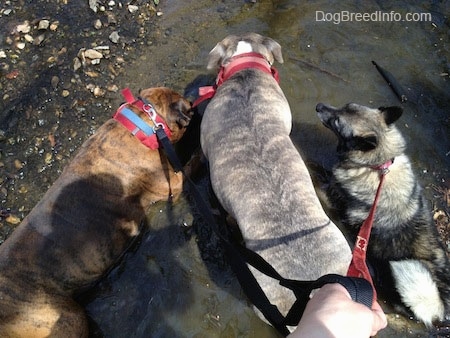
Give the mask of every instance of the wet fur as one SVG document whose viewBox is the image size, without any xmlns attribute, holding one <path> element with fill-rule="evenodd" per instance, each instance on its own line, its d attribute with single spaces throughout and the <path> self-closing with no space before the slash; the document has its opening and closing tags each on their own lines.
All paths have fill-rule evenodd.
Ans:
<svg viewBox="0 0 450 338">
<path fill-rule="evenodd" d="M 159 201 L 177 197 L 182 191 L 182 173 L 175 173 L 159 150 L 152 150 L 141 144 L 137 138 L 115 120 L 110 119 L 95 132 L 80 148 L 77 154 L 41 200 L 9 237 L 0 247 L 0 337 L 88 337 L 88 329 L 86 317 L 82 308 L 72 298 L 90 286 L 108 271 L 140 232 L 140 225 L 150 204 Z M 178 94 L 166 88 L 152 88 L 141 91 L 140 95 L 153 103 L 158 113 L 167 123 L 172 132 L 171 141 L 176 142 L 181 138 L 190 119 L 190 104 Z M 149 119 L 140 112 L 142 119 Z"/>
<path fill-rule="evenodd" d="M 210 166 L 211 181 L 214 191 L 223 207 L 236 219 L 247 247 L 259 253 L 284 277 L 301 280 L 312 280 L 328 273 L 345 273 L 350 261 L 350 248 L 343 235 L 325 214 L 314 190 L 308 170 L 289 136 L 291 129 L 291 115 L 289 105 L 281 89 L 272 76 L 255 69 L 245 69 L 235 74 L 221 85 L 205 111 L 201 126 L 201 144 Z M 226 64 L 231 56 L 235 55 L 237 49 L 248 51 L 248 47 L 264 56 L 270 63 L 276 60 L 282 63 L 281 48 L 274 40 L 252 33 L 241 36 L 228 36 L 210 52 L 209 67 L 214 68 Z M 255 276 L 271 301 L 284 313 L 290 308 L 295 299 L 292 293 L 267 276 L 255 271 Z"/>
<path fill-rule="evenodd" d="M 368 260 L 382 270 L 390 263 L 388 271 L 393 276 L 381 276 L 382 289 L 389 287 L 389 279 L 392 279 L 403 303 L 411 309 L 415 316 L 429 326 L 436 320 L 442 321 L 450 311 L 450 267 L 446 252 L 431 217 L 431 212 L 420 185 L 414 175 L 409 159 L 404 153 L 406 146 L 404 139 L 394 123 L 403 114 L 400 107 L 391 107 L 374 109 L 351 103 L 339 109 L 322 104 L 317 104 L 318 115 L 322 122 L 337 135 L 339 163 L 333 168 L 333 179 L 328 190 L 328 197 L 334 209 L 344 225 L 348 226 L 354 239 L 359 228 L 367 216 L 374 199 L 379 182 L 379 171 L 370 167 L 379 165 L 394 159 L 385 178 L 377 208 L 368 251 Z"/>
</svg>

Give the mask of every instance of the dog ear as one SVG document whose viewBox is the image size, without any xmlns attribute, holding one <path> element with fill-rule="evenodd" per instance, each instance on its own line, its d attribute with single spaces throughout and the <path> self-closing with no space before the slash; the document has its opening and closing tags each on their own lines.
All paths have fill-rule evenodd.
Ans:
<svg viewBox="0 0 450 338">
<path fill-rule="evenodd" d="M 403 108 L 396 106 L 391 106 L 389 107 L 382 107 L 378 108 L 383 115 L 386 123 L 388 125 L 392 124 L 400 118 L 403 112 Z"/>
<path fill-rule="evenodd" d="M 225 55 L 225 49 L 222 43 L 218 43 L 210 52 L 208 58 L 207 69 L 210 70 L 219 68 L 221 66 L 221 62 L 223 58 Z"/>
<path fill-rule="evenodd" d="M 269 51 L 271 51 L 275 60 L 281 64 L 284 62 L 282 55 L 281 48 L 280 44 L 274 40 L 270 38 L 265 38 L 263 42 L 263 44 L 267 47 Z"/>
</svg>

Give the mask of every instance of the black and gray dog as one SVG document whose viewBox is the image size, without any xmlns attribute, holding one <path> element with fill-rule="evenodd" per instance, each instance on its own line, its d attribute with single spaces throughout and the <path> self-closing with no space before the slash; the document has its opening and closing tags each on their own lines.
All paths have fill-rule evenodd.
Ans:
<svg viewBox="0 0 450 338">
<path fill-rule="evenodd" d="M 374 200 L 380 179 L 379 166 L 393 161 L 385 178 L 377 206 L 374 224 L 367 254 L 370 262 L 382 267 L 388 271 L 403 304 L 410 308 L 415 316 L 429 326 L 436 320 L 441 321 L 450 313 L 450 264 L 445 250 L 431 217 L 430 209 L 412 169 L 408 158 L 404 153 L 407 144 L 394 123 L 401 117 L 402 109 L 398 107 L 383 107 L 375 109 L 352 103 L 346 105 L 339 109 L 319 103 L 316 108 L 320 120 L 338 136 L 338 153 L 339 161 L 333 170 L 333 178 L 326 194 L 333 209 L 337 211 L 344 225 L 348 227 L 353 237 L 365 219 Z"/>
</svg>

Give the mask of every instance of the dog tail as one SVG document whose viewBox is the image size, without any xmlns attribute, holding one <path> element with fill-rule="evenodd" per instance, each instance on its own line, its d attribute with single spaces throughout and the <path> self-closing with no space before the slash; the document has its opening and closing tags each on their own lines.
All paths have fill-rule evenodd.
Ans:
<svg viewBox="0 0 450 338">
<path fill-rule="evenodd" d="M 418 260 L 404 260 L 400 261 L 391 261 L 390 264 L 395 281 L 396 287 L 404 304 L 410 307 L 417 319 L 421 320 L 428 327 L 432 326 L 433 321 L 437 320 L 442 321 L 444 318 L 444 305 L 439 293 L 436 283 L 434 282 L 431 274 L 427 268 Z"/>
</svg>

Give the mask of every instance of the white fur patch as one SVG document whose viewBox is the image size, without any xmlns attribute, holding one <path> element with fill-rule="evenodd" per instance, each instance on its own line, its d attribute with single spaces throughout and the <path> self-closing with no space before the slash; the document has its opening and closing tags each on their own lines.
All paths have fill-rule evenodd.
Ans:
<svg viewBox="0 0 450 338">
<path fill-rule="evenodd" d="M 236 51 L 233 54 L 233 56 L 240 55 L 240 54 L 249 53 L 253 51 L 251 44 L 247 42 L 243 41 L 239 41 L 237 45 Z"/>
<path fill-rule="evenodd" d="M 419 320 L 423 321 L 426 326 L 431 327 L 434 319 L 443 320 L 444 316 L 444 305 L 441 299 L 435 282 L 434 282 L 430 273 L 421 262 L 414 260 L 405 260 L 401 261 L 390 261 L 390 265 L 395 279 L 396 287 L 404 303 L 409 306 L 415 315 Z"/>
</svg>

